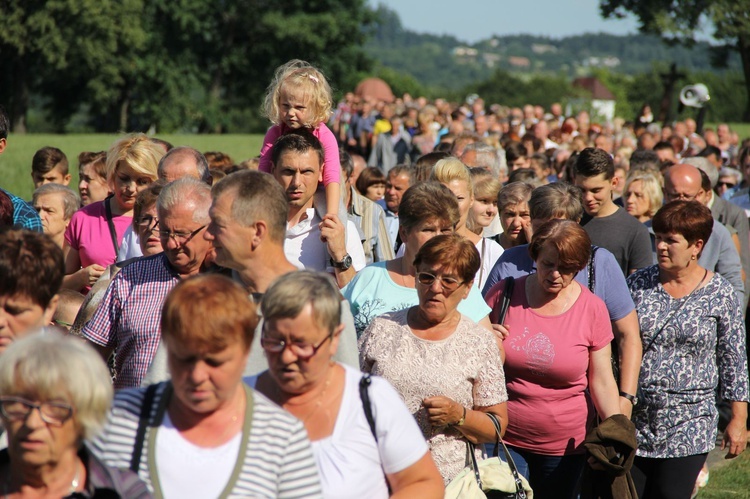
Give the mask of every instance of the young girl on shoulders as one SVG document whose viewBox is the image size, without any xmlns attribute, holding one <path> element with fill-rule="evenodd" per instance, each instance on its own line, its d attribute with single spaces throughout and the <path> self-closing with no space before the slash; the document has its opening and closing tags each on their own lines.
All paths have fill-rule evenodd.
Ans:
<svg viewBox="0 0 750 499">
<path fill-rule="evenodd" d="M 263 111 L 273 124 L 266 134 L 261 151 L 259 170 L 271 173 L 271 152 L 274 142 L 282 135 L 301 128 L 306 128 L 320 141 L 324 149 L 323 182 L 325 187 L 326 207 L 327 214 L 338 214 L 340 199 L 340 165 L 338 144 L 335 136 L 325 124 L 331 115 L 333 105 L 331 88 L 322 73 L 306 62 L 294 59 L 288 62 L 277 69 L 265 97 Z"/>
</svg>

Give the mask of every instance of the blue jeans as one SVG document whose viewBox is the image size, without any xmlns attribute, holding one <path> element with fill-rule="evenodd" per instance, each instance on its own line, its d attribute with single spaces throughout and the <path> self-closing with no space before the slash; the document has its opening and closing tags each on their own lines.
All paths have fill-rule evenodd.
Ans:
<svg viewBox="0 0 750 499">
<path fill-rule="evenodd" d="M 560 499 L 576 498 L 578 494 L 579 484 L 585 462 L 585 454 L 580 454 L 560 456 L 550 456 L 538 454 L 514 447 L 508 446 L 509 451 L 519 473 L 528 480 L 533 491 L 535 499 L 545 499 L 549 498 Z M 505 461 L 505 456 L 501 449 L 499 457 Z"/>
</svg>

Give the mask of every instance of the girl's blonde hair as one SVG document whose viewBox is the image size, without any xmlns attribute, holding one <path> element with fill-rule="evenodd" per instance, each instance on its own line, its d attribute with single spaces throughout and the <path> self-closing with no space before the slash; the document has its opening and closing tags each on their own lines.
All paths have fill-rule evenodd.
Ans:
<svg viewBox="0 0 750 499">
<path fill-rule="evenodd" d="M 332 114 L 333 103 L 331 87 L 322 73 L 310 64 L 302 60 L 294 59 L 277 68 L 265 95 L 262 112 L 273 123 L 277 125 L 281 123 L 281 113 L 279 105 L 281 90 L 285 87 L 291 87 L 296 91 L 301 92 L 303 99 L 307 101 L 311 116 L 309 122 L 304 124 L 307 128 L 315 128 L 321 123 L 326 123 Z"/>
</svg>

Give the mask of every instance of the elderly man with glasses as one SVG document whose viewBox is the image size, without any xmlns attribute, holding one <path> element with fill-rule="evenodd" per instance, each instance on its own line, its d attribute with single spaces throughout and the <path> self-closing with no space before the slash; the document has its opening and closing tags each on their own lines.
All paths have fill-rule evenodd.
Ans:
<svg viewBox="0 0 750 499">
<path fill-rule="evenodd" d="M 82 335 L 96 347 L 106 360 L 114 349 L 116 377 L 114 387 L 119 389 L 139 386 L 151 363 L 160 341 L 160 326 L 161 310 L 165 297 L 180 280 L 198 273 L 205 267 L 213 252 L 211 242 L 204 239 L 203 234 L 210 220 L 208 213 L 211 203 L 210 187 L 205 183 L 193 178 L 182 178 L 165 186 L 159 196 L 157 203 L 158 232 L 164 251 L 159 254 L 136 260 L 117 274 L 104 295 L 101 305 L 92 318 L 83 328 Z"/>
</svg>

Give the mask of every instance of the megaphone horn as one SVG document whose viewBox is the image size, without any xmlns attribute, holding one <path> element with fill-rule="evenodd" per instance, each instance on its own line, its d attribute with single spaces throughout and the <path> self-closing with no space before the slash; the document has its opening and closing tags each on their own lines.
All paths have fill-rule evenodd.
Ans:
<svg viewBox="0 0 750 499">
<path fill-rule="evenodd" d="M 710 100 L 710 97 L 707 86 L 701 83 L 685 86 L 680 93 L 680 100 L 683 105 L 691 107 L 700 108 L 707 102 Z"/>
</svg>

